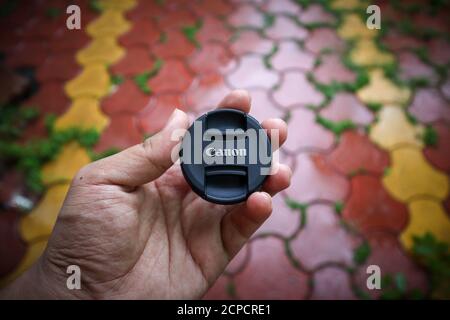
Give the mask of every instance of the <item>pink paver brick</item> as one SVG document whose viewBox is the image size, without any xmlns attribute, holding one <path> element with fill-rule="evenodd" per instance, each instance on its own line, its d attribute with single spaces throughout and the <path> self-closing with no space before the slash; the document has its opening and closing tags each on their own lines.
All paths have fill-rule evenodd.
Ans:
<svg viewBox="0 0 450 320">
<path fill-rule="evenodd" d="M 442 84 L 441 89 L 441 91 L 444 96 L 447 100 L 450 100 L 450 78 L 448 77 L 446 81 Z"/>
<path fill-rule="evenodd" d="M 251 258 L 245 269 L 234 277 L 237 296 L 242 299 L 303 299 L 307 293 L 308 287 L 308 279 L 307 275 L 296 269 L 288 258 L 285 253 L 284 243 L 280 240 L 272 237 L 255 240 L 252 244 L 251 253 Z"/>
<path fill-rule="evenodd" d="M 235 37 L 233 42 L 231 42 L 230 48 L 234 54 L 240 56 L 249 53 L 257 53 L 263 55 L 269 54 L 274 46 L 274 42 L 263 37 L 255 30 L 241 30 Z"/>
<path fill-rule="evenodd" d="M 229 16 L 228 21 L 232 26 L 237 27 L 245 27 L 262 28 L 264 25 L 264 19 L 263 14 L 259 11 L 253 6 L 249 4 L 244 4 L 240 6 Z"/>
<path fill-rule="evenodd" d="M 349 274 L 346 270 L 333 267 L 329 267 L 318 270 L 314 273 L 313 278 L 314 283 L 314 287 L 311 299 L 324 300 L 352 300 L 356 299 L 351 287 L 350 277 Z"/>
<path fill-rule="evenodd" d="M 271 27 L 266 30 L 266 35 L 270 38 L 277 40 L 287 40 L 291 39 L 302 40 L 307 37 L 308 33 L 304 28 L 300 26 L 292 19 L 288 17 L 284 16 L 277 16 L 274 23 Z"/>
<path fill-rule="evenodd" d="M 120 86 L 119 84 L 117 91 L 108 97 L 101 101 L 101 107 L 103 112 L 108 115 L 119 114 L 117 113 L 129 114 L 131 115 L 136 113 L 143 109 L 150 101 L 150 96 L 142 92 L 132 80 L 125 80 Z"/>
<path fill-rule="evenodd" d="M 339 264 L 344 267 L 353 265 L 353 249 L 360 243 L 359 239 L 349 233 L 345 229 L 340 223 L 338 216 L 331 205 L 315 204 L 307 208 L 306 226 L 291 243 L 292 252 L 295 258 L 308 270 L 313 270 L 324 264 L 331 263 Z"/>
<path fill-rule="evenodd" d="M 263 9 L 267 12 L 269 12 L 273 14 L 285 14 L 298 15 L 300 12 L 300 6 L 289 0 L 269 0 L 263 5 Z"/>
<path fill-rule="evenodd" d="M 400 77 L 405 80 L 418 79 L 426 78 L 431 84 L 435 84 L 438 80 L 438 76 L 433 70 L 431 66 L 427 65 L 420 60 L 415 54 L 408 52 L 402 52 L 398 57 L 399 61 L 400 71 Z"/>
<path fill-rule="evenodd" d="M 253 55 L 246 55 L 241 58 L 238 67 L 233 71 L 229 73 L 228 77 L 228 81 L 231 87 L 244 89 L 261 88 L 269 89 L 276 85 L 279 80 L 279 77 L 277 73 L 273 71 L 266 68 L 264 64 L 261 56 Z"/>
<path fill-rule="evenodd" d="M 188 110 L 197 111 L 205 111 L 210 110 L 218 105 L 220 102 L 231 90 L 226 84 L 222 78 L 218 78 L 211 81 L 211 79 L 206 79 L 206 81 L 202 81 L 202 79 L 196 79 L 190 88 L 187 92 L 186 97 L 186 105 Z"/>
<path fill-rule="evenodd" d="M 449 42 L 448 42 L 443 39 L 433 39 L 430 43 L 428 49 L 430 58 L 433 63 L 442 65 L 447 64 L 450 62 L 450 46 Z"/>
<path fill-rule="evenodd" d="M 243 270 L 250 259 L 251 243 L 247 243 L 232 259 L 226 268 L 225 273 L 231 275 L 236 274 L 242 271 Z"/>
<path fill-rule="evenodd" d="M 335 30 L 327 28 L 319 28 L 314 30 L 313 30 L 309 36 L 305 41 L 305 48 L 312 52 L 317 54 L 324 50 L 331 50 L 337 52 L 342 52 L 345 48 L 345 44 L 343 40 L 337 35 Z"/>
<path fill-rule="evenodd" d="M 277 52 L 275 54 L 271 59 L 271 63 L 274 69 L 278 71 L 283 71 L 289 69 L 300 69 L 304 71 L 308 71 L 312 69 L 315 59 L 313 55 L 301 49 L 299 45 L 292 41 L 284 41 L 279 43 Z"/>
<path fill-rule="evenodd" d="M 450 106 L 449 102 L 442 98 L 437 89 L 426 88 L 417 90 L 412 102 L 411 106 L 409 108 L 409 112 L 414 116 L 421 122 L 426 123 L 431 123 L 439 120 L 443 120 L 450 121 Z"/>
<path fill-rule="evenodd" d="M 307 79 L 306 74 L 298 71 L 289 71 L 284 73 L 279 87 L 273 92 L 273 98 L 281 107 L 288 108 L 295 106 L 317 105 L 321 104 L 324 99 L 323 94 L 316 90 L 312 84 Z"/>
<path fill-rule="evenodd" d="M 339 56 L 335 54 L 331 54 L 323 57 L 322 63 L 315 69 L 314 76 L 317 81 L 324 84 L 330 84 L 333 82 L 340 82 L 351 83 L 355 81 L 356 77 L 355 73 L 344 66 Z"/>
<path fill-rule="evenodd" d="M 213 285 L 208 291 L 202 298 L 202 299 L 207 300 L 228 300 L 232 298 L 229 294 L 228 292 L 228 288 L 230 281 L 231 281 L 229 277 L 224 275 L 221 275 L 216 281 Z"/>
<path fill-rule="evenodd" d="M 287 197 L 303 203 L 308 203 L 317 200 L 326 200 L 332 202 L 343 201 L 349 190 L 349 183 L 346 178 L 335 171 L 326 161 L 323 155 L 311 153 L 302 153 L 297 156 L 296 164 L 296 168 L 291 179 L 291 185 L 286 191 Z"/>
<path fill-rule="evenodd" d="M 288 128 L 289 134 L 286 142 L 283 146 L 283 149 L 291 153 L 295 153 L 303 149 L 314 150 L 326 150 L 331 148 L 334 142 L 334 136 L 332 132 L 327 130 L 316 122 L 316 116 L 313 111 L 303 108 L 299 108 L 291 111 L 290 114 L 290 118 L 288 124 Z"/>
<path fill-rule="evenodd" d="M 336 22 L 336 18 L 330 13 L 328 12 L 320 5 L 313 4 L 313 5 L 308 6 L 307 9 L 303 10 L 300 15 L 299 19 L 302 23 L 307 24 L 323 23 L 332 24 Z"/>
<path fill-rule="evenodd" d="M 196 37 L 198 41 L 202 44 L 211 41 L 218 41 L 223 43 L 227 43 L 231 35 L 231 33 L 226 27 L 222 21 L 217 18 L 209 16 L 203 18 L 202 28 L 198 32 Z"/>
<path fill-rule="evenodd" d="M 382 39 L 382 43 L 386 45 L 391 51 L 398 52 L 407 49 L 414 49 L 424 46 L 424 42 L 412 36 L 408 36 L 400 33 L 396 31 L 392 30 L 392 31 L 387 33 Z"/>
<path fill-rule="evenodd" d="M 348 93 L 337 93 L 333 98 L 329 105 L 320 111 L 320 115 L 325 118 L 337 122 L 347 120 L 351 120 L 354 124 L 361 125 L 367 125 L 371 123 L 374 119 L 373 115 L 357 98 L 354 94 Z"/>
<path fill-rule="evenodd" d="M 251 109 L 250 114 L 254 117 L 261 122 L 267 119 L 274 118 L 284 118 L 285 112 L 281 110 L 276 108 L 275 104 L 273 102 L 270 98 L 267 91 L 262 89 L 256 89 L 252 90 L 248 90 L 251 97 Z"/>
</svg>

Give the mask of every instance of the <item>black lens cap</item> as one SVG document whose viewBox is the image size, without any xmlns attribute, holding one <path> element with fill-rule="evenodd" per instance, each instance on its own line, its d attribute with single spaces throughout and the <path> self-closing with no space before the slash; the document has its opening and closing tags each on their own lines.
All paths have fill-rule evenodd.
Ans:
<svg viewBox="0 0 450 320">
<path fill-rule="evenodd" d="M 246 200 L 250 194 L 259 189 L 269 174 L 272 160 L 271 144 L 267 134 L 258 121 L 248 114 L 238 110 L 221 108 L 207 113 L 198 118 L 190 127 L 183 138 L 180 151 L 181 168 L 185 178 L 195 192 L 207 201 L 220 204 L 232 204 L 241 202 Z"/>
</svg>

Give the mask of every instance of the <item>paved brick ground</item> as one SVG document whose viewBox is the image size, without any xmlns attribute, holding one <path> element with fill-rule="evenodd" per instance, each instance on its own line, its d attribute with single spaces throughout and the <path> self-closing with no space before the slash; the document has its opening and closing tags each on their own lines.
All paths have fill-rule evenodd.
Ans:
<svg viewBox="0 0 450 320">
<path fill-rule="evenodd" d="M 450 149 L 450 101 L 448 8 L 414 1 L 378 1 L 382 14 L 382 30 L 369 30 L 362 19 L 367 5 L 364 1 L 216 0 L 201 1 L 79 0 L 82 11 L 82 31 L 65 30 L 65 1 L 31 1 L 8 10 L 7 1 L 2 2 L 1 30 L 0 49 L 3 53 L 0 97 L 2 103 L 14 99 L 33 79 L 39 87 L 22 103 L 37 106 L 43 115 L 50 113 L 57 115 L 56 129 L 63 130 L 72 127 L 93 128 L 102 133 L 94 151 L 125 148 L 160 130 L 175 107 L 188 111 L 193 117 L 213 108 L 230 89 L 247 88 L 253 96 L 252 113 L 260 120 L 270 117 L 281 117 L 288 121 L 289 137 L 280 155 L 293 169 L 292 186 L 274 199 L 273 215 L 238 255 L 205 297 L 211 299 L 348 299 L 363 298 L 450 297 L 429 280 L 437 275 L 417 257 L 414 237 L 429 233 L 440 242 L 450 243 L 449 197 Z M 41 170 L 46 192 L 30 213 L 24 214 L 10 209 L 0 212 L 0 276 L 5 284 L 27 269 L 41 254 L 67 190 L 67 183 L 76 171 L 90 160 L 88 150 L 72 142 Z M 14 193 L 23 189 L 23 175 L 2 170 L 1 182 L 1 203 L 8 204 Z M 366 265 L 380 265 L 388 289 L 374 292 L 366 289 Z M 23 140 L 46 135 L 42 116 L 24 132 Z M 23 78 L 24 69 L 31 70 L 33 77 Z M 449 277 L 440 279 L 449 284 Z"/>
</svg>

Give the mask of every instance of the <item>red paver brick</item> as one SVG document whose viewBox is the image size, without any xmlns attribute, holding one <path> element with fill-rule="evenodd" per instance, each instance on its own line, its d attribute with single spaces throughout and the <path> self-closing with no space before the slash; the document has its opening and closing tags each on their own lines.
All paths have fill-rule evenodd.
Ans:
<svg viewBox="0 0 450 320">
<path fill-rule="evenodd" d="M 424 151 L 426 158 L 437 168 L 450 173 L 450 129 L 448 124 L 442 123 L 438 123 L 433 125 L 433 127 L 436 131 L 438 136 L 437 146 L 428 146 Z"/>
<path fill-rule="evenodd" d="M 35 107 L 43 113 L 43 114 L 52 113 L 59 115 L 65 112 L 70 104 L 70 101 L 64 92 L 63 83 L 59 82 L 44 82 L 40 87 L 37 93 L 23 103 L 24 105 L 29 106 Z"/>
<path fill-rule="evenodd" d="M 220 44 L 216 43 L 208 43 L 201 48 L 201 50 L 192 55 L 189 61 L 189 64 L 192 70 L 197 74 L 205 76 L 206 75 L 221 75 L 227 70 L 231 69 L 234 64 L 232 60 L 231 54 L 227 51 L 226 47 Z"/>
<path fill-rule="evenodd" d="M 362 170 L 380 175 L 389 164 L 389 157 L 387 153 L 373 144 L 365 134 L 355 131 L 345 131 L 342 135 L 338 145 L 327 158 L 331 165 L 338 169 L 342 174 L 350 175 Z"/>
<path fill-rule="evenodd" d="M 449 32 L 448 23 L 448 16 L 443 11 L 442 14 L 438 13 L 434 15 L 430 15 L 426 12 L 421 11 L 413 16 L 409 16 L 410 20 L 412 18 L 413 21 L 411 21 L 415 27 L 423 30 L 426 29 L 432 29 L 436 31 L 447 33 Z"/>
<path fill-rule="evenodd" d="M 446 41 L 443 39 L 434 39 L 430 41 L 428 49 L 429 56 L 431 61 L 436 64 L 442 64 L 440 65 L 448 64 L 450 61 L 450 44 Z"/>
<path fill-rule="evenodd" d="M 249 53 L 257 53 L 263 55 L 269 54 L 273 48 L 274 42 L 263 37 L 255 30 L 241 30 L 236 36 L 232 42 L 230 47 L 234 54 L 240 56 Z"/>
<path fill-rule="evenodd" d="M 285 14 L 296 15 L 300 13 L 300 6 L 289 0 L 269 0 L 261 7 L 265 10 L 263 11 L 269 12 L 272 14 Z"/>
<path fill-rule="evenodd" d="M 15 212 L 0 212 L 0 255 L 3 259 L 0 259 L 0 277 L 4 276 L 13 271 L 20 262 L 26 251 L 26 245 L 21 239 L 18 229 L 19 219 L 19 214 Z"/>
<path fill-rule="evenodd" d="M 91 40 L 89 36 L 85 32 L 83 29 L 79 30 L 70 30 L 66 28 L 63 28 L 53 35 L 53 37 L 50 42 L 49 46 L 52 53 L 58 53 L 64 51 L 70 51 L 72 54 L 79 49 L 85 47 Z"/>
<path fill-rule="evenodd" d="M 164 16 L 166 12 L 163 5 L 158 4 L 157 1 L 137 1 L 137 5 L 131 10 L 126 13 L 127 19 L 136 23 L 142 20 L 147 20 L 154 19 L 155 16 Z"/>
<path fill-rule="evenodd" d="M 424 42 L 419 39 L 400 33 L 394 30 L 392 30 L 385 35 L 382 39 L 382 43 L 386 45 L 390 51 L 398 52 L 407 49 L 414 49 L 422 47 L 425 45 Z"/>
<path fill-rule="evenodd" d="M 255 232 L 255 236 L 263 234 L 275 234 L 287 238 L 291 237 L 300 227 L 300 214 L 299 210 L 293 210 L 287 206 L 285 198 L 281 195 L 278 195 L 273 198 L 273 202 L 272 204 L 273 208 L 271 216 L 267 219 L 261 227 Z"/>
<path fill-rule="evenodd" d="M 144 134 L 152 134 L 156 133 L 162 129 L 165 125 L 170 116 L 175 108 L 183 109 L 183 102 L 179 94 L 165 94 L 156 96 L 151 99 L 149 104 L 139 113 L 137 117 L 139 129 Z"/>
<path fill-rule="evenodd" d="M 139 143 L 143 141 L 143 135 L 141 135 L 137 129 L 136 121 L 132 115 L 126 114 L 116 114 L 110 117 L 110 122 L 107 128 L 103 132 L 101 136 L 99 141 L 95 147 L 95 151 L 104 151 L 113 148 L 124 149 Z"/>
<path fill-rule="evenodd" d="M 232 12 L 233 8 L 231 4 L 227 1 L 223 0 L 215 0 L 213 1 L 208 1 L 194 2 L 191 6 L 194 13 L 198 16 L 202 17 L 206 15 L 213 15 L 219 17 L 224 17 L 228 15 Z"/>
<path fill-rule="evenodd" d="M 202 111 L 210 110 L 216 107 L 220 102 L 231 90 L 225 83 L 223 79 L 219 78 L 207 78 L 206 80 L 196 79 L 192 86 L 188 91 L 186 95 L 186 101 L 187 109 L 195 112 Z"/>
<path fill-rule="evenodd" d="M 352 291 L 349 273 L 344 270 L 332 267 L 328 267 L 315 272 L 313 278 L 314 283 L 314 287 L 311 299 L 318 300 L 352 300 L 356 299 Z"/>
<path fill-rule="evenodd" d="M 336 18 L 330 13 L 324 10 L 322 6 L 315 4 L 308 6 L 308 8 L 302 11 L 302 12 L 299 17 L 299 19 L 302 23 L 307 24 L 313 24 L 322 23 L 333 24 L 336 22 Z"/>
<path fill-rule="evenodd" d="M 220 20 L 214 17 L 207 16 L 202 18 L 202 28 L 198 32 L 196 36 L 197 40 L 202 44 L 211 41 L 217 41 L 225 43 L 228 43 L 231 33 L 226 27 L 224 23 Z"/>
<path fill-rule="evenodd" d="M 127 80 L 119 86 L 116 92 L 105 99 L 101 103 L 101 107 L 104 113 L 108 115 L 118 114 L 119 113 L 132 115 L 138 112 L 144 108 L 148 104 L 150 100 L 150 96 L 146 94 L 139 90 L 135 83 L 131 80 Z"/>
<path fill-rule="evenodd" d="M 434 72 L 432 67 L 423 63 L 417 56 L 410 52 L 403 52 L 398 55 L 400 70 L 400 77 L 404 80 L 406 80 L 426 78 L 431 84 L 435 84 L 438 80 L 438 75 Z"/>
<path fill-rule="evenodd" d="M 346 231 L 341 224 L 337 215 L 331 205 L 316 204 L 311 206 L 307 210 L 306 225 L 295 239 L 291 240 L 291 248 L 294 256 L 307 270 L 312 270 L 328 263 L 337 263 L 346 266 L 353 266 L 353 250 L 359 244 L 359 240 Z"/>
<path fill-rule="evenodd" d="M 119 39 L 119 43 L 127 48 L 135 46 L 148 46 L 146 47 L 151 48 L 156 44 L 160 38 L 161 32 L 156 23 L 149 19 L 140 19 L 138 20 L 132 20 L 132 28 Z"/>
<path fill-rule="evenodd" d="M 338 36 L 334 30 L 326 28 L 319 28 L 312 31 L 310 35 L 305 41 L 305 48 L 312 52 L 317 54 L 324 50 L 330 50 L 338 52 L 342 52 L 345 48 L 345 42 L 340 38 Z"/>
<path fill-rule="evenodd" d="M 127 49 L 126 54 L 120 61 L 111 67 L 112 74 L 127 76 L 132 76 L 152 69 L 155 59 L 151 57 L 148 50 L 143 47 L 139 47 L 135 46 Z"/>
<path fill-rule="evenodd" d="M 21 194 L 24 190 L 24 178 L 23 174 L 15 170 L 9 170 L 3 173 L 0 177 L 0 202 L 7 208 L 11 204 L 10 202 L 14 194 Z M 2 213 L 0 210 L 0 217 Z"/>
<path fill-rule="evenodd" d="M 283 71 L 289 69 L 300 69 L 306 71 L 308 71 L 312 69 L 315 59 L 313 55 L 301 49 L 299 45 L 295 42 L 291 41 L 284 41 L 279 43 L 277 52 L 275 54 L 271 59 L 271 63 L 274 69 L 279 71 Z"/>
<path fill-rule="evenodd" d="M 330 84 L 333 82 L 340 82 L 351 83 L 356 80 L 356 76 L 353 71 L 350 70 L 342 64 L 341 59 L 338 55 L 334 54 L 330 54 L 323 57 L 322 63 L 315 69 L 314 76 L 317 81 L 324 84 Z"/>
<path fill-rule="evenodd" d="M 326 200 L 334 203 L 335 202 L 344 200 L 349 190 L 349 183 L 346 178 L 335 171 L 326 161 L 323 155 L 311 153 L 302 153 L 297 156 L 296 163 L 296 168 L 293 174 L 290 187 L 285 191 L 289 198 L 304 203 L 308 203 L 317 200 Z"/>
<path fill-rule="evenodd" d="M 181 93 L 187 90 L 191 83 L 193 79 L 191 74 L 183 62 L 178 60 L 171 59 L 165 60 L 161 69 L 157 75 L 149 80 L 148 84 L 155 94 L 159 94 L 169 92 L 179 92 Z"/>
<path fill-rule="evenodd" d="M 249 4 L 240 5 L 229 17 L 228 21 L 232 26 L 237 27 L 243 27 L 264 28 L 264 19 L 263 14 L 259 11 L 253 6 Z"/>
<path fill-rule="evenodd" d="M 276 108 L 274 104 L 269 97 L 268 92 L 262 89 L 249 90 L 251 98 L 251 110 L 250 114 L 254 117 L 261 122 L 264 120 L 271 118 L 283 118 L 285 114 L 284 112 Z"/>
<path fill-rule="evenodd" d="M 163 15 L 155 16 L 156 21 L 161 30 L 167 30 L 172 28 L 177 29 L 196 24 L 196 18 L 193 14 L 186 10 L 181 8 L 179 9 L 169 11 Z"/>
<path fill-rule="evenodd" d="M 308 33 L 305 29 L 298 25 L 297 25 L 295 21 L 287 17 L 283 16 L 277 16 L 274 23 L 271 27 L 266 30 L 267 37 L 277 40 L 287 40 L 291 39 L 302 40 L 307 37 Z"/>
<path fill-rule="evenodd" d="M 80 70 L 80 66 L 75 61 L 74 53 L 66 51 L 67 52 L 60 52 L 50 55 L 45 61 L 42 65 L 38 66 L 37 73 L 36 75 L 39 82 L 41 83 L 49 81 L 66 81 L 75 77 Z"/>
<path fill-rule="evenodd" d="M 437 89 L 426 88 L 417 90 L 412 103 L 409 108 L 409 112 L 421 122 L 426 123 L 436 122 L 434 121 L 443 120 L 450 121 L 450 108 L 449 103 L 442 98 Z"/>
<path fill-rule="evenodd" d="M 172 58 L 180 58 L 184 59 L 194 52 L 195 48 L 194 44 L 190 42 L 182 32 L 178 29 L 173 29 L 166 32 L 166 41 L 155 44 L 152 53 L 156 56 L 163 59 Z"/>
<path fill-rule="evenodd" d="M 303 108 L 302 108 L 292 110 L 288 124 L 288 130 L 289 132 L 288 137 L 283 149 L 291 153 L 299 152 L 301 149 L 326 150 L 331 148 L 334 142 L 334 134 L 324 128 L 316 122 L 316 116 L 313 111 Z"/>
<path fill-rule="evenodd" d="M 227 300 L 231 299 L 231 297 L 228 292 L 228 287 L 230 282 L 230 278 L 224 275 L 221 275 L 216 281 L 213 285 L 203 297 L 202 299 L 207 300 Z"/>
<path fill-rule="evenodd" d="M 333 98 L 333 99 L 327 107 L 321 110 L 320 115 L 323 117 L 336 122 L 347 120 L 351 120 L 354 124 L 361 125 L 367 125 L 371 123 L 374 119 L 373 114 L 358 100 L 354 94 L 348 93 L 337 93 Z"/>
<path fill-rule="evenodd" d="M 13 68 L 24 67 L 36 67 L 42 64 L 48 56 L 49 52 L 48 43 L 41 41 L 36 41 L 32 41 L 22 42 L 14 48 L 14 49 L 6 58 L 6 63 L 9 67 Z"/>
<path fill-rule="evenodd" d="M 39 40 L 46 41 L 50 35 L 54 34 L 60 31 L 61 29 L 66 28 L 66 23 L 67 15 L 65 15 L 66 8 L 64 7 L 61 11 L 61 15 L 55 19 L 43 16 L 38 15 L 28 23 L 26 25 L 22 30 L 23 36 L 27 41 L 32 40 Z"/>
<path fill-rule="evenodd" d="M 357 175 L 351 179 L 351 189 L 350 196 L 345 205 L 343 212 L 343 217 L 360 230 L 365 233 L 376 230 L 381 230 L 399 234 L 406 226 L 408 218 L 408 212 L 405 205 L 393 199 L 387 192 L 381 182 L 381 178 L 367 175 Z"/>
<path fill-rule="evenodd" d="M 382 276 L 393 275 L 400 273 L 406 277 L 408 289 L 416 288 L 421 290 L 422 293 L 426 293 L 427 287 L 427 278 L 424 272 L 417 266 L 413 262 L 402 249 L 396 237 L 388 233 L 374 233 L 369 239 L 371 250 L 371 254 L 363 266 L 360 267 L 356 272 L 355 277 L 355 281 L 359 288 L 375 298 L 379 297 L 379 296 L 383 290 L 371 290 L 367 289 L 366 283 L 368 275 L 366 272 L 368 265 L 376 265 L 380 267 Z"/>
<path fill-rule="evenodd" d="M 250 260 L 245 269 L 234 277 L 235 288 L 237 296 L 242 299 L 303 299 L 307 293 L 308 287 L 308 279 L 307 275 L 296 269 L 286 255 L 284 245 L 282 241 L 274 237 L 270 237 L 256 240 L 252 243 Z"/>
<path fill-rule="evenodd" d="M 272 70 L 266 68 L 263 62 L 263 58 L 261 56 L 253 55 L 247 55 L 240 58 L 240 63 L 237 68 L 228 75 L 228 81 L 231 87 L 236 88 L 250 89 L 253 88 L 262 88 L 269 89 L 273 87 L 279 81 L 279 77 L 277 73 Z"/>
<path fill-rule="evenodd" d="M 235 274 L 241 272 L 248 262 L 250 258 L 250 248 L 251 244 L 247 243 L 232 259 L 226 268 L 226 273 L 229 274 Z"/>
<path fill-rule="evenodd" d="M 316 90 L 312 84 L 307 79 L 304 73 L 297 71 L 290 71 L 283 74 L 280 85 L 273 93 L 274 100 L 283 108 L 290 108 L 294 106 L 319 105 L 324 99 L 323 94 Z"/>
</svg>

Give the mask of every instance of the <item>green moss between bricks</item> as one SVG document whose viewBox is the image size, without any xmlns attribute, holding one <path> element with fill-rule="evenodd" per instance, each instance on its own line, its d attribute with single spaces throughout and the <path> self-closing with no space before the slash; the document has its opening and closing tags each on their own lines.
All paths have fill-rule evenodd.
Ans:
<svg viewBox="0 0 450 320">
<path fill-rule="evenodd" d="M 184 35 L 187 39 L 187 40 L 193 44 L 198 48 L 202 47 L 196 37 L 198 32 L 202 28 L 203 22 L 199 19 L 195 24 L 191 25 L 187 25 L 181 28 L 181 30 Z"/>
<path fill-rule="evenodd" d="M 363 243 L 356 248 L 355 248 L 354 252 L 353 259 L 355 263 L 360 265 L 365 263 L 365 262 L 370 255 L 371 251 L 371 248 L 368 242 L 366 241 L 363 242 Z"/>
<path fill-rule="evenodd" d="M 340 136 L 344 131 L 356 128 L 356 125 L 350 120 L 345 120 L 337 122 L 334 122 L 318 115 L 316 117 L 316 122 L 323 126 L 325 128 L 333 132 L 335 135 Z"/>
<path fill-rule="evenodd" d="M 163 60 L 158 58 L 155 62 L 151 70 L 143 72 L 143 73 L 136 75 L 133 79 L 133 80 L 139 89 L 144 93 L 150 95 L 152 92 L 151 88 L 148 86 L 148 82 L 150 78 L 154 77 L 158 74 L 164 63 L 164 61 Z"/>
</svg>

